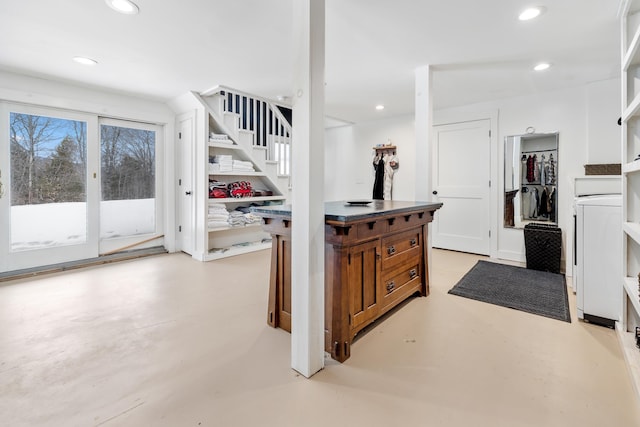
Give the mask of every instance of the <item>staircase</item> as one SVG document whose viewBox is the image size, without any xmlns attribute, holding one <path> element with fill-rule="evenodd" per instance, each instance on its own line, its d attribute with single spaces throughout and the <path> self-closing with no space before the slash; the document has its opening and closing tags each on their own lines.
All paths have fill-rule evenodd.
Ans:
<svg viewBox="0 0 640 427">
<path fill-rule="evenodd" d="M 201 98 L 211 110 L 211 116 L 216 123 L 211 123 L 211 127 L 229 135 L 250 154 L 256 164 L 264 171 L 283 194 L 288 196 L 291 188 L 291 139 L 292 131 L 291 120 L 292 110 L 284 104 L 278 104 L 273 101 L 223 86 L 218 86 L 201 94 Z"/>
</svg>

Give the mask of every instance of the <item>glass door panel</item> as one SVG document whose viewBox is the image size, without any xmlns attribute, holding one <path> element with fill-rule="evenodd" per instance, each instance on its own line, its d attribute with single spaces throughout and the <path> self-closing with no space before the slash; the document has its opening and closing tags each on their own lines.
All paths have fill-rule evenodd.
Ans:
<svg viewBox="0 0 640 427">
<path fill-rule="evenodd" d="M 11 252 L 85 243 L 87 239 L 87 204 L 86 191 L 87 159 L 86 122 L 24 113 L 11 112 L 9 116 L 11 187 L 10 248 Z"/>
<path fill-rule="evenodd" d="M 116 251 L 120 248 L 127 249 L 138 246 L 135 242 L 143 242 L 155 235 L 159 229 L 157 209 L 156 156 L 158 133 L 159 126 L 103 119 L 100 124 L 101 170 L 100 235 L 100 253 Z"/>
<path fill-rule="evenodd" d="M 69 261 L 97 256 L 97 228 L 90 226 L 89 220 L 96 205 L 89 195 L 95 186 L 88 173 L 91 156 L 95 156 L 96 150 L 90 147 L 90 134 L 97 121 L 89 116 L 76 113 L 18 105 L 2 104 L 0 109 L 3 119 L 0 125 L 0 150 L 2 154 L 0 164 L 4 193 L 0 198 L 0 236 L 0 254 L 4 260 L 0 264 L 0 271 L 14 270 Z"/>
</svg>

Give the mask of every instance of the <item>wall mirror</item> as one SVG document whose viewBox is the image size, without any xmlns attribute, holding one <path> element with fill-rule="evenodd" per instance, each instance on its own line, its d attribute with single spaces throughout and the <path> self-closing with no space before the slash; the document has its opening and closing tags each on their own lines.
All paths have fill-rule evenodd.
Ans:
<svg viewBox="0 0 640 427">
<path fill-rule="evenodd" d="M 504 204 L 504 227 L 522 228 L 529 222 L 539 222 L 556 224 L 558 195 L 556 186 L 558 173 L 558 133 L 552 133 L 540 134 L 533 133 L 521 135 L 505 136 L 505 148 L 504 165 L 505 169 Z"/>
</svg>

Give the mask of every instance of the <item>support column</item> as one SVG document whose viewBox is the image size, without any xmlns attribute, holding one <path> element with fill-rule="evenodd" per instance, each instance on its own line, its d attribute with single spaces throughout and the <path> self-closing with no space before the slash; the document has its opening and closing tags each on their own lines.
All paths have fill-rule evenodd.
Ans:
<svg viewBox="0 0 640 427">
<path fill-rule="evenodd" d="M 416 68 L 415 73 L 415 132 L 416 136 L 415 151 L 416 166 L 415 185 L 415 201 L 427 201 L 435 199 L 432 195 L 433 188 L 432 175 L 433 163 L 432 154 L 432 131 L 433 117 L 432 86 L 432 68 L 428 65 Z M 427 227 L 428 232 L 427 237 L 428 279 L 430 280 L 432 268 L 432 257 L 431 253 L 432 243 L 431 235 L 432 223 L 429 223 Z"/>
<path fill-rule="evenodd" d="M 433 186 L 432 181 L 432 153 L 431 130 L 433 119 L 432 96 L 432 69 L 429 65 L 416 68 L 415 73 L 415 114 L 416 154 L 415 201 L 422 201 L 431 200 L 431 194 Z"/>
<path fill-rule="evenodd" d="M 294 0 L 293 7 L 294 71 L 292 169 L 293 173 L 292 194 L 292 319 L 291 342 L 292 368 L 308 378 L 323 368 L 324 364 L 324 84 L 325 40 L 325 0 Z"/>
</svg>

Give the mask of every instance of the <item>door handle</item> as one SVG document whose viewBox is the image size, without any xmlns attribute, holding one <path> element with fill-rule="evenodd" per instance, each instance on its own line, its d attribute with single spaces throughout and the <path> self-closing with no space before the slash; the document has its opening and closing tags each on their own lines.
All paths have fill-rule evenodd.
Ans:
<svg viewBox="0 0 640 427">
<path fill-rule="evenodd" d="M 190 195 L 193 193 L 191 191 L 187 191 L 186 190 L 185 195 Z"/>
<path fill-rule="evenodd" d="M 437 192 L 439 191 L 436 190 L 432 191 L 433 196 L 434 195 L 437 195 L 439 193 Z"/>
</svg>

